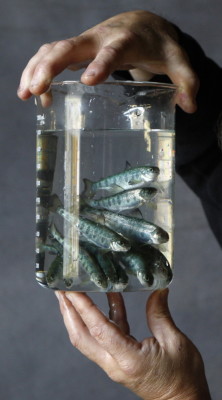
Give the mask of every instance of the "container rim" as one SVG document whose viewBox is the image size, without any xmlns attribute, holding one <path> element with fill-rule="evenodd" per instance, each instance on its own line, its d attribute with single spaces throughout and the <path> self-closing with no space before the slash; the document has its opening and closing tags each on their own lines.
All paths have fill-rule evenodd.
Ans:
<svg viewBox="0 0 222 400">
<path fill-rule="evenodd" d="M 139 81 L 123 80 L 107 81 L 94 85 L 87 85 L 83 83 L 80 81 L 69 80 L 66 80 L 62 81 L 53 81 L 50 86 L 50 87 L 57 86 L 80 84 L 80 85 L 88 87 L 96 87 L 104 85 L 106 86 L 110 85 L 111 86 L 123 85 L 121 86 L 144 86 L 156 88 L 166 88 L 175 90 L 179 87 L 177 85 L 169 83 L 154 82 L 148 81 Z"/>
</svg>

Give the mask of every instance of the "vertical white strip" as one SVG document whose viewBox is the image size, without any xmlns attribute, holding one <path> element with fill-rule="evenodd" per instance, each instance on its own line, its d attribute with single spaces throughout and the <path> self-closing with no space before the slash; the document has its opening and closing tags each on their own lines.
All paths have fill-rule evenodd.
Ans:
<svg viewBox="0 0 222 400">
<path fill-rule="evenodd" d="M 63 275 L 64 279 L 72 278 L 76 281 L 79 275 L 78 255 L 79 253 L 79 236 L 77 226 L 79 215 L 79 181 L 80 149 L 80 134 L 82 126 L 81 105 L 81 98 L 73 95 L 67 95 L 65 99 L 65 149 L 64 172 L 64 208 L 66 212 L 71 214 L 75 218 L 69 218 L 75 221 L 74 224 L 64 219 L 64 248 Z"/>
</svg>

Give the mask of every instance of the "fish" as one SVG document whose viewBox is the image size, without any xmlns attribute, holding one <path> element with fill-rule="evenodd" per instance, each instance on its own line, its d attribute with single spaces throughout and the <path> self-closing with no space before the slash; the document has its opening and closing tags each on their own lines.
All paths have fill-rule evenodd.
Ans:
<svg viewBox="0 0 222 400">
<path fill-rule="evenodd" d="M 118 282 L 119 283 L 115 284 L 115 291 L 122 291 L 128 286 L 129 278 L 124 268 L 120 267 L 122 266 L 117 264 L 116 266 L 117 270 L 118 278 Z"/>
<path fill-rule="evenodd" d="M 86 214 L 90 218 L 91 218 L 96 222 L 103 224 L 113 230 L 122 235 L 128 239 L 133 243 L 156 244 L 160 244 L 165 243 L 169 240 L 169 236 L 167 232 L 162 228 L 156 225 L 141 218 L 134 217 L 120 214 L 116 213 L 106 210 L 100 210 L 88 207 L 83 208 L 82 212 Z"/>
<path fill-rule="evenodd" d="M 106 289 L 108 285 L 107 278 L 105 274 L 102 270 L 99 265 L 95 260 L 90 253 L 81 246 L 79 248 L 79 261 L 81 265 L 84 270 L 88 275 L 91 281 L 95 283 L 96 286 L 102 289 Z"/>
<path fill-rule="evenodd" d="M 55 259 L 52 263 L 48 271 L 47 276 L 47 280 L 49 284 L 52 284 L 55 280 L 59 279 L 63 279 L 63 256 L 62 258 L 63 249 L 65 245 L 67 246 L 67 250 L 71 253 L 71 249 L 70 245 L 67 245 L 65 243 L 64 239 L 53 222 L 50 227 L 50 233 L 53 240 L 53 243 L 58 242 L 58 245 L 61 246 L 61 249 L 58 248 L 59 253 Z M 94 282 L 98 287 L 103 288 L 107 288 L 107 279 L 104 273 L 101 269 L 99 265 L 93 257 L 84 249 L 80 245 L 79 250 L 79 261 L 82 267 L 87 273 L 90 277 L 90 280 Z M 71 287 L 73 283 L 73 278 L 67 278 L 69 279 L 64 279 L 64 281 L 67 287 Z"/>
<path fill-rule="evenodd" d="M 98 247 L 116 252 L 117 251 L 127 251 L 130 249 L 131 245 L 129 241 L 121 235 L 120 235 L 109 228 L 83 217 L 78 217 L 68 212 L 62 208 L 61 203 L 57 195 L 53 195 L 51 207 L 55 211 L 70 223 L 75 225 L 78 230 L 80 234 L 81 239 L 86 240 L 94 244 Z"/>
<path fill-rule="evenodd" d="M 162 288 L 168 286 L 172 279 L 172 270 L 168 261 L 164 255 L 157 249 L 150 245 L 133 248 L 127 253 L 119 253 L 117 258 L 120 263 L 125 267 L 127 272 L 132 274 L 136 276 L 142 285 L 145 286 L 151 290 Z"/>
<path fill-rule="evenodd" d="M 48 284 L 50 285 L 58 281 L 59 280 L 63 279 L 63 258 L 61 255 L 57 255 L 51 264 L 46 275 L 46 279 Z"/>
<path fill-rule="evenodd" d="M 123 172 L 107 177 L 95 182 L 93 182 L 88 179 L 83 179 L 85 187 L 83 192 L 83 196 L 89 198 L 93 197 L 96 192 L 100 190 L 105 190 L 112 193 L 116 193 L 127 190 L 132 189 L 139 188 L 143 186 L 148 183 L 156 181 L 160 171 L 158 167 L 152 166 L 142 166 L 131 168 L 130 164 L 126 162 L 126 168 Z"/>
<path fill-rule="evenodd" d="M 128 276 L 120 273 L 118 268 L 115 264 L 110 253 L 111 252 L 106 252 L 102 250 L 95 246 L 88 243 L 81 243 L 81 247 L 82 246 L 91 254 L 95 257 L 101 268 L 106 276 L 108 283 L 108 291 L 117 291 L 121 290 L 121 291 L 125 289 L 128 283 Z"/>
<path fill-rule="evenodd" d="M 150 203 L 154 199 L 157 194 L 157 189 L 152 187 L 144 188 L 139 189 L 129 190 L 119 193 L 107 197 L 103 197 L 99 199 L 85 199 L 85 203 L 90 206 L 94 208 L 101 209 L 105 209 L 110 211 L 119 212 L 127 210 L 130 210 L 141 207 L 145 203 Z"/>
<path fill-rule="evenodd" d="M 120 235 L 109 228 L 100 224 L 94 222 L 82 217 L 79 217 L 79 221 L 77 225 L 79 229 L 81 236 L 90 242 L 103 249 L 110 250 L 116 252 L 122 251 L 125 252 L 129 250 L 131 246 L 130 242 L 125 238 L 121 235 Z"/>
<path fill-rule="evenodd" d="M 50 282 L 48 279 L 48 283 L 50 284 L 54 282 L 54 280 L 63 280 L 67 288 L 71 287 L 73 283 L 73 279 L 71 277 L 65 278 L 63 276 L 63 252 L 64 246 L 71 255 L 71 249 L 69 245 L 68 245 L 54 223 L 51 223 L 49 227 L 49 237 L 52 241 L 52 245 L 45 244 L 45 248 L 49 250 L 51 253 L 56 252 L 57 255 L 55 259 L 52 263 L 48 270 L 47 276 L 47 280 L 49 276 L 50 278 Z"/>
</svg>

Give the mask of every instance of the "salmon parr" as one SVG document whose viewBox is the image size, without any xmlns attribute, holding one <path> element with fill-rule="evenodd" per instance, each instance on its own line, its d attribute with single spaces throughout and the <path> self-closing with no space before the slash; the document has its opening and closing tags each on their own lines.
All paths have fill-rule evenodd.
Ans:
<svg viewBox="0 0 222 400">
<path fill-rule="evenodd" d="M 139 218 L 118 214 L 110 211 L 104 210 L 99 210 L 91 208 L 86 208 L 85 211 L 88 217 L 93 219 L 94 221 L 102 223 L 111 229 L 122 235 L 134 243 L 156 244 L 160 244 L 165 243 L 169 240 L 169 235 L 165 230 L 158 226 L 141 218 Z"/>
<path fill-rule="evenodd" d="M 51 199 L 51 210 L 58 213 L 62 217 L 71 224 L 75 225 L 79 232 L 81 240 L 86 240 L 91 243 L 99 247 L 107 250 L 116 251 L 128 251 L 131 246 L 130 242 L 122 236 L 107 227 L 89 220 L 86 218 L 76 216 L 68 212 L 63 208 L 60 200 L 57 195 L 53 195 Z"/>
<path fill-rule="evenodd" d="M 83 195 L 85 197 L 93 197 L 95 193 L 99 190 L 105 190 L 112 193 L 117 193 L 123 191 L 142 187 L 147 184 L 156 180 L 160 172 L 158 167 L 150 166 L 140 166 L 142 167 L 129 168 L 125 170 L 125 171 L 115 175 L 109 176 L 96 182 L 93 182 L 87 179 L 83 179 L 85 185 L 85 189 Z"/>
<path fill-rule="evenodd" d="M 77 226 L 80 232 L 81 238 L 84 239 L 98 247 L 116 252 L 122 251 L 124 252 L 129 250 L 131 246 L 130 242 L 125 238 L 105 226 L 96 223 L 87 219 L 80 217 Z"/>
<path fill-rule="evenodd" d="M 97 262 L 96 261 L 85 249 L 80 246 L 79 251 L 79 261 L 82 267 L 90 278 L 91 281 L 95 283 L 96 286 L 100 288 L 105 289 L 107 288 L 107 279 L 104 273 Z"/>
<path fill-rule="evenodd" d="M 118 259 L 121 264 L 123 264 L 127 272 L 136 276 L 142 285 L 146 286 L 153 290 L 159 288 L 163 288 L 167 286 L 171 282 L 172 278 L 172 271 L 169 263 L 165 256 L 157 249 L 150 245 L 146 245 L 138 248 L 135 248 L 126 253 L 119 253 L 116 258 Z"/>
<path fill-rule="evenodd" d="M 150 188 L 145 188 L 125 191 L 120 193 L 99 199 L 91 199 L 85 200 L 85 203 L 94 208 L 110 210 L 110 211 L 119 212 L 126 210 L 131 210 L 137 208 L 141 206 L 145 203 L 149 203 L 153 200 L 157 193 L 157 188 L 148 187 Z"/>
</svg>

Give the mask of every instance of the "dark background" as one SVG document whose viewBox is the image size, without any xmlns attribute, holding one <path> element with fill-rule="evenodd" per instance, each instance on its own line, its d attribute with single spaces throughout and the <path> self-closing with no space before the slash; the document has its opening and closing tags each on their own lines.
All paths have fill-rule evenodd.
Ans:
<svg viewBox="0 0 222 400">
<path fill-rule="evenodd" d="M 72 347 L 68 339 L 60 314 L 54 293 L 37 286 L 34 275 L 35 254 L 34 250 L 35 228 L 35 110 L 33 98 L 24 104 L 15 96 L 21 72 L 27 61 L 43 43 L 77 35 L 93 25 L 117 13 L 135 9 L 134 1 L 128 0 L 111 1 L 97 0 L 92 1 L 60 0 L 11 0 L 0 4 L 0 86 L 1 90 L 0 103 L 1 112 L 0 157 L 0 242 L 1 246 L 0 305 L 0 398 L 6 400 L 66 400 L 87 398 L 108 400 L 116 397 L 129 400 L 137 398 L 125 389 L 110 381 L 101 370 Z M 222 253 L 208 226 L 199 201 L 177 176 L 176 181 L 176 198 L 175 215 L 176 221 L 175 244 L 175 277 L 170 290 L 170 307 L 177 325 L 191 338 L 201 351 L 205 363 L 207 376 L 213 399 L 217 400 L 221 399 L 222 346 L 222 313 L 221 309 L 222 283 Z M 188 0 L 184 1 L 172 0 L 137 0 L 136 8 L 153 11 L 171 20 L 199 40 L 205 51 L 222 65 L 222 26 L 221 22 L 222 6 L 220 0 Z M 144 338 L 147 334 L 144 312 L 147 293 L 132 293 L 125 295 L 133 335 L 140 339 Z M 105 294 L 94 294 L 93 298 L 105 311 L 107 308 Z M 77 79 L 77 75 L 70 72 L 61 77 Z"/>
</svg>

